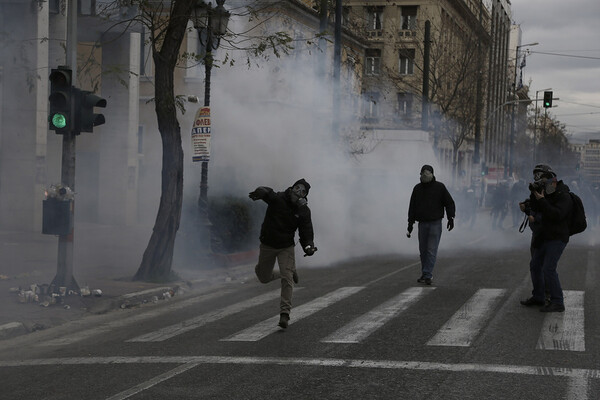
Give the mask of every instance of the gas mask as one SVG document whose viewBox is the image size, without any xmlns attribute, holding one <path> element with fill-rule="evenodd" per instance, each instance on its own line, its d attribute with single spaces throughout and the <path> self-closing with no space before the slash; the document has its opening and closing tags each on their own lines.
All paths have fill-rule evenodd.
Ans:
<svg viewBox="0 0 600 400">
<path fill-rule="evenodd" d="M 420 175 L 420 181 L 423 183 L 428 183 L 432 181 L 434 176 L 432 172 L 428 170 L 424 170 Z"/>
<path fill-rule="evenodd" d="M 301 199 L 305 199 L 307 195 L 307 191 L 305 186 L 302 184 L 297 184 L 292 187 L 291 193 L 290 191 L 290 196 L 292 203 L 296 204 Z"/>
</svg>

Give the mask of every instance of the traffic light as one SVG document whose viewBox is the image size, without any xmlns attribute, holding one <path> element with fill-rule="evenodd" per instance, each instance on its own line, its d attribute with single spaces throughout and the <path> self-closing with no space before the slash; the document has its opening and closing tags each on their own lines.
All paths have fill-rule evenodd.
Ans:
<svg viewBox="0 0 600 400">
<path fill-rule="evenodd" d="M 49 129 L 54 131 L 58 134 L 63 134 L 71 131 L 73 127 L 72 108 L 72 70 L 66 67 L 60 66 L 56 69 L 52 69 L 49 78 L 51 86 L 49 100 L 50 105 L 49 110 Z"/>
<path fill-rule="evenodd" d="M 107 101 L 103 98 L 89 91 L 83 91 L 79 90 L 78 94 L 77 109 L 77 119 L 76 124 L 77 132 L 93 132 L 94 126 L 105 124 L 105 118 L 103 114 L 94 114 L 94 107 L 106 107 Z"/>
<path fill-rule="evenodd" d="M 544 92 L 543 107 L 546 108 L 551 108 L 552 106 L 552 102 L 553 92 L 551 91 L 546 91 Z"/>
</svg>

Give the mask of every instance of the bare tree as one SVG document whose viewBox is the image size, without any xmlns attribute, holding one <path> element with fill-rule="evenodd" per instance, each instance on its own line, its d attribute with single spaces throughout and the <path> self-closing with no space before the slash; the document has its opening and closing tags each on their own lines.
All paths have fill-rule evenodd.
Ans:
<svg viewBox="0 0 600 400">
<path fill-rule="evenodd" d="M 467 140 L 474 139 L 475 126 L 480 118 L 481 111 L 477 105 L 478 99 L 477 81 L 485 79 L 486 36 L 480 27 L 461 27 L 451 19 L 440 15 L 431 19 L 431 29 L 428 60 L 429 66 L 428 92 L 425 100 L 432 115 L 429 121 L 434 123 L 426 128 L 434 130 L 434 145 L 437 149 L 443 139 L 449 141 L 453 149 L 453 163 L 455 170 L 459 150 Z M 391 123 L 408 128 L 416 128 L 422 126 L 415 111 L 417 101 L 423 103 L 423 78 L 425 71 L 426 47 L 423 41 L 425 29 L 424 23 L 417 23 L 416 10 L 410 10 L 398 20 L 393 18 L 379 20 L 383 7 L 354 7 L 347 16 L 348 22 L 345 26 L 356 34 L 368 38 L 377 38 L 371 51 L 375 53 L 375 58 L 382 57 L 381 66 L 374 60 L 370 65 L 367 53 L 366 96 L 372 96 L 370 88 L 375 88 L 380 98 L 367 98 L 366 102 L 379 102 L 383 109 L 386 103 L 395 104 L 399 92 L 411 97 L 413 104 L 413 116 L 402 119 L 392 119 Z M 389 55 L 390 49 L 394 51 L 394 60 Z M 384 49 L 378 54 L 378 49 Z"/>
<path fill-rule="evenodd" d="M 106 16 L 113 15 L 125 6 L 138 10 L 136 16 L 128 20 L 118 22 L 119 26 L 126 25 L 125 30 L 140 24 L 148 28 L 155 70 L 154 82 L 155 88 L 154 100 L 158 126 L 162 141 L 162 152 L 161 193 L 159 207 L 152 233 L 139 268 L 133 278 L 134 280 L 157 281 L 169 280 L 172 276 L 171 270 L 174 251 L 175 238 L 180 225 L 183 197 L 183 152 L 180 127 L 177 117 L 177 110 L 182 108 L 181 99 L 174 94 L 174 71 L 192 57 L 199 63 L 215 63 L 214 59 L 205 54 L 189 54 L 181 52 L 181 45 L 186 34 L 188 23 L 198 0 L 174 0 L 169 2 L 146 0 L 120 0 L 106 5 L 98 14 Z M 284 32 L 276 32 L 259 36 L 246 32 L 229 32 L 224 38 L 228 50 L 241 50 L 246 52 L 249 66 L 251 57 L 267 57 L 271 53 L 278 57 L 290 48 L 290 37 Z M 261 5 L 254 1 L 245 3 L 236 10 L 238 15 L 250 16 L 250 20 L 261 12 Z M 234 63 L 234 59 L 228 54 L 222 62 Z M 255 32 L 261 21 L 255 20 L 251 30 Z"/>
</svg>

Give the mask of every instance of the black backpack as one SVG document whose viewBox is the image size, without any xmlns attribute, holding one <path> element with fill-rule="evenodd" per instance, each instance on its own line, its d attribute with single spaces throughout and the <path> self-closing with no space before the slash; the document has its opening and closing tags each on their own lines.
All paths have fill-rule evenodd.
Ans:
<svg viewBox="0 0 600 400">
<path fill-rule="evenodd" d="M 579 196 L 572 192 L 569 192 L 573 203 L 573 207 L 569 222 L 569 236 L 583 232 L 587 227 L 585 212 L 582 200 Z"/>
</svg>

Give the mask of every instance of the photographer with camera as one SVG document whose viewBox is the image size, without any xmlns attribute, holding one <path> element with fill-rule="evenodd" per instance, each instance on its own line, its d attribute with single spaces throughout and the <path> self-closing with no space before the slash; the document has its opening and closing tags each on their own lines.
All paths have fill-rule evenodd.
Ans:
<svg viewBox="0 0 600 400">
<path fill-rule="evenodd" d="M 558 262 L 569 240 L 569 219 L 573 206 L 568 187 L 562 181 L 558 181 L 555 173 L 549 165 L 539 164 L 533 169 L 534 181 L 529 185 L 530 199 L 522 203 L 521 209 L 528 214 L 529 222 L 533 222 L 532 233 L 530 271 L 533 287 L 531 298 L 520 301 L 523 306 L 543 306 L 539 311 L 546 312 L 563 312 L 565 308 L 563 294 L 557 271 Z M 544 292 L 547 286 L 550 296 L 550 300 L 546 305 Z"/>
</svg>

